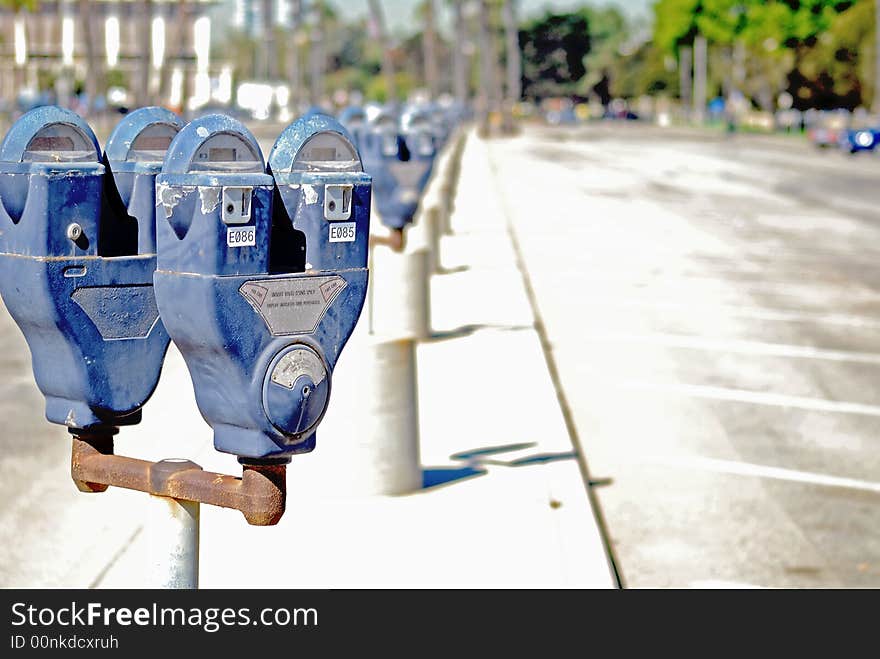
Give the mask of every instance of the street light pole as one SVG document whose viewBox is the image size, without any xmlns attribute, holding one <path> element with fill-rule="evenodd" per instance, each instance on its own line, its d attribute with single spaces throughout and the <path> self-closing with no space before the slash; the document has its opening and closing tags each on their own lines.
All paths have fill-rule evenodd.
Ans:
<svg viewBox="0 0 880 659">
<path fill-rule="evenodd" d="M 690 116 L 690 109 L 692 94 L 692 55 L 693 51 L 690 46 L 681 46 L 679 50 L 679 70 L 680 92 L 680 98 L 682 113 L 685 120 Z"/>
<path fill-rule="evenodd" d="M 521 63 L 517 19 L 517 0 L 504 0 L 502 7 L 502 13 L 505 30 L 506 73 L 507 81 L 506 88 L 505 119 L 505 128 L 508 132 L 513 130 L 513 113 L 515 105 L 521 100 Z"/>
<path fill-rule="evenodd" d="M 292 105 L 297 112 L 303 104 L 303 73 L 300 56 L 300 49 L 304 32 L 303 23 L 302 0 L 292 0 L 291 7 L 292 36 L 288 42 L 288 77 L 291 83 L 291 93 Z"/>
<path fill-rule="evenodd" d="M 324 31 L 323 7 L 321 2 L 317 1 L 312 3 L 310 15 L 310 36 L 311 46 L 309 54 L 310 59 L 311 105 L 320 105 L 323 99 L 324 91 L 325 60 L 324 47 L 325 36 Z"/>
<path fill-rule="evenodd" d="M 695 38 L 693 51 L 694 61 L 694 119 L 699 123 L 703 122 L 705 118 L 705 114 L 707 98 L 707 42 L 706 37 L 699 35 Z"/>
<path fill-rule="evenodd" d="M 490 114 L 494 110 L 495 72 L 495 61 L 494 42 L 491 37 L 490 30 L 489 0 L 479 0 L 479 16 L 478 20 L 480 49 L 480 119 L 479 124 L 480 132 L 484 135 L 488 135 L 490 128 Z"/>
<path fill-rule="evenodd" d="M 138 105 L 146 106 L 151 104 L 150 91 L 150 76 L 152 36 L 153 0 L 141 0 L 137 8 L 139 12 L 137 79 L 136 97 Z"/>
<path fill-rule="evenodd" d="M 274 4 L 272 0 L 263 0 L 262 10 L 263 28 L 263 61 L 264 67 L 261 73 L 267 79 L 274 81 L 278 79 L 277 59 L 276 55 L 273 13 L 273 6 Z"/>
<path fill-rule="evenodd" d="M 453 0 L 454 28 L 456 38 L 452 39 L 453 57 L 453 93 L 457 102 L 463 105 L 467 103 L 468 97 L 468 76 L 464 46 L 467 41 L 467 29 L 462 5 L 464 0 Z"/>
</svg>

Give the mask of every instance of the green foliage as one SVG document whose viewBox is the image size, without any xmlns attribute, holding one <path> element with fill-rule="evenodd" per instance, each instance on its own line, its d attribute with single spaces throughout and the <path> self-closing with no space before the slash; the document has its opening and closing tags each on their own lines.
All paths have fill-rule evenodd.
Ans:
<svg viewBox="0 0 880 659">
<path fill-rule="evenodd" d="M 585 59 L 591 49 L 591 36 L 589 20 L 585 11 L 563 14 L 548 12 L 541 17 L 530 21 L 520 28 L 519 41 L 522 54 L 523 80 L 523 96 L 537 99 L 576 93 L 578 83 L 586 74 Z"/>
<path fill-rule="evenodd" d="M 0 6 L 6 7 L 15 11 L 24 10 L 30 11 L 36 8 L 37 4 L 37 0 L 0 0 Z"/>
<path fill-rule="evenodd" d="M 766 48 L 770 45 L 792 49 L 805 46 L 812 47 L 820 34 L 829 28 L 837 14 L 850 8 L 856 2 L 833 0 L 658 0 L 654 5 L 655 24 L 654 41 L 659 47 L 673 53 L 679 46 L 692 44 L 697 33 L 705 36 L 711 44 L 730 45 L 740 38 L 751 46 Z"/>
<path fill-rule="evenodd" d="M 680 46 L 691 45 L 698 34 L 706 37 L 712 51 L 726 53 L 726 69 L 722 62 L 721 78 L 730 76 L 730 51 L 738 44 L 745 48 L 748 75 L 744 90 L 764 106 L 772 105 L 775 94 L 787 87 L 795 98 L 795 107 L 851 105 L 863 102 L 872 71 L 865 55 L 873 51 L 874 0 L 657 0 L 654 5 L 654 45 L 663 52 L 677 56 Z M 719 67 L 712 67 L 717 77 Z"/>
<path fill-rule="evenodd" d="M 795 98 L 797 106 L 826 108 L 841 107 L 854 108 L 860 105 L 868 105 L 874 96 L 874 62 L 875 34 L 874 3 L 870 0 L 860 0 L 838 15 L 833 17 L 827 30 L 818 35 L 815 46 L 803 54 L 796 68 L 789 77 L 789 90 Z"/>
<path fill-rule="evenodd" d="M 617 7 L 610 6 L 603 8 L 588 8 L 584 10 L 587 17 L 590 34 L 591 48 L 584 61 L 586 74 L 581 88 L 586 90 L 597 84 L 605 72 L 613 79 L 625 74 L 621 66 L 627 59 L 623 54 L 627 47 L 627 42 L 630 38 L 629 27 L 625 17 Z"/>
<path fill-rule="evenodd" d="M 664 54 L 655 44 L 648 42 L 642 44 L 630 55 L 620 60 L 620 64 L 615 68 L 611 78 L 613 96 L 628 98 L 632 98 L 644 95 L 657 95 L 670 96 L 678 93 L 678 73 L 673 67 L 667 66 L 669 56 Z"/>
<path fill-rule="evenodd" d="M 364 92 L 366 97 L 384 104 L 388 99 L 387 89 L 384 76 L 375 76 L 369 80 Z M 405 72 L 400 72 L 395 74 L 395 81 L 398 96 L 404 98 L 419 86 L 418 81 L 409 74 Z"/>
<path fill-rule="evenodd" d="M 108 88 L 113 87 L 117 87 L 128 88 L 128 83 L 127 78 L 124 72 L 119 69 L 111 69 L 106 72 L 106 85 Z"/>
</svg>

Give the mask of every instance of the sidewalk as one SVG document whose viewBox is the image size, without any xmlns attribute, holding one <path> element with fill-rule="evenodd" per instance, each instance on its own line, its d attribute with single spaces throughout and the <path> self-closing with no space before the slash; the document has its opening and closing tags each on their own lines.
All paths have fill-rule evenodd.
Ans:
<svg viewBox="0 0 880 659">
<path fill-rule="evenodd" d="M 470 134 L 465 150 L 452 223 L 453 235 L 442 240 L 443 273 L 432 277 L 433 339 L 417 346 L 421 451 L 425 488 L 413 494 L 393 497 L 358 496 L 348 488 L 359 465 L 355 460 L 359 422 L 354 401 L 371 393 L 359 389 L 368 310 L 336 368 L 330 409 L 318 432 L 316 452 L 295 458 L 289 468 L 287 513 L 276 527 L 249 527 L 239 512 L 201 506 L 201 587 L 616 587 L 533 325 L 533 318 L 495 191 L 484 144 Z M 41 505 L 53 523 L 27 528 L 19 541 L 32 544 L 31 582 L 8 585 L 138 587 L 145 585 L 149 556 L 146 495 L 112 488 L 102 495 L 77 494 L 66 472 L 59 468 L 45 475 L 57 480 Z M 116 453 L 151 459 L 187 457 L 209 470 L 240 473 L 235 458 L 213 451 L 210 431 L 196 409 L 190 380 L 179 353 L 171 347 L 158 391 L 145 409 L 142 425 L 121 431 Z M 52 505 L 65 510 L 60 528 L 54 528 Z M 41 573 L 38 561 L 51 561 L 56 569 Z"/>
</svg>

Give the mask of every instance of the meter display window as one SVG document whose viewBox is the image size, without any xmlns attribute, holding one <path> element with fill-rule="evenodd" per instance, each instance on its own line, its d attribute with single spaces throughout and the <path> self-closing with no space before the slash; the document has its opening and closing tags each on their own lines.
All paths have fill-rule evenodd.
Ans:
<svg viewBox="0 0 880 659">
<path fill-rule="evenodd" d="M 384 132 L 381 137 L 382 139 L 382 154 L 385 156 L 397 156 L 399 150 L 397 138 L 397 134 L 394 132 Z"/>
<path fill-rule="evenodd" d="M 32 137 L 25 150 L 21 162 L 96 162 L 98 158 L 93 142 L 76 127 L 68 124 L 51 124 L 42 128 Z"/>
<path fill-rule="evenodd" d="M 127 161 L 152 162 L 160 162 L 164 160 L 166 151 L 179 130 L 176 125 L 159 123 L 147 126 L 140 132 L 132 143 L 127 156 Z"/>
<path fill-rule="evenodd" d="M 299 150 L 292 167 L 292 172 L 362 172 L 362 166 L 358 155 L 353 145 L 340 134 L 331 132 L 317 133 L 308 139 Z"/>
<path fill-rule="evenodd" d="M 256 172 L 263 173 L 264 167 L 261 159 L 254 151 L 251 145 L 241 137 L 233 134 L 225 134 L 221 133 L 213 136 L 206 140 L 199 148 L 190 163 L 190 171 L 223 173 L 228 172 Z"/>
<path fill-rule="evenodd" d="M 434 152 L 433 140 L 430 134 L 421 133 L 417 135 L 417 153 L 421 156 L 431 156 Z"/>
</svg>

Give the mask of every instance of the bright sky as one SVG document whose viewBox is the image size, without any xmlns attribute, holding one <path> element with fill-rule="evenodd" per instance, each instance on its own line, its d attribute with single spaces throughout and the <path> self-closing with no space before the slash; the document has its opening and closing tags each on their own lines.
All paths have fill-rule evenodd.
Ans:
<svg viewBox="0 0 880 659">
<path fill-rule="evenodd" d="M 519 0 L 519 11 L 521 17 L 541 13 L 546 8 L 561 10 L 578 7 L 588 4 L 599 6 L 615 5 L 630 14 L 636 16 L 648 14 L 654 0 Z M 382 0 L 382 5 L 388 22 L 392 29 L 401 28 L 405 30 L 411 27 L 414 19 L 414 8 L 420 0 Z M 367 13 L 367 0 L 331 0 L 340 11 L 344 7 L 359 13 Z M 434 3 L 444 15 L 448 15 L 449 11 L 445 2 L 441 1 Z"/>
<path fill-rule="evenodd" d="M 519 0 L 520 18 L 542 13 L 547 8 L 559 11 L 587 5 L 603 6 L 614 5 L 633 16 L 646 16 L 650 14 L 650 8 L 654 0 Z M 415 8 L 420 0 L 381 0 L 386 19 L 392 30 L 410 33 L 415 26 Z M 330 0 L 339 13 L 349 12 L 353 16 L 367 15 L 368 9 L 367 0 Z M 446 0 L 434 0 L 439 13 L 438 22 L 441 26 L 449 26 L 450 11 Z M 222 16 L 228 19 L 230 15 L 229 9 L 236 5 L 236 0 L 224 0 L 225 6 L 221 5 Z"/>
</svg>

